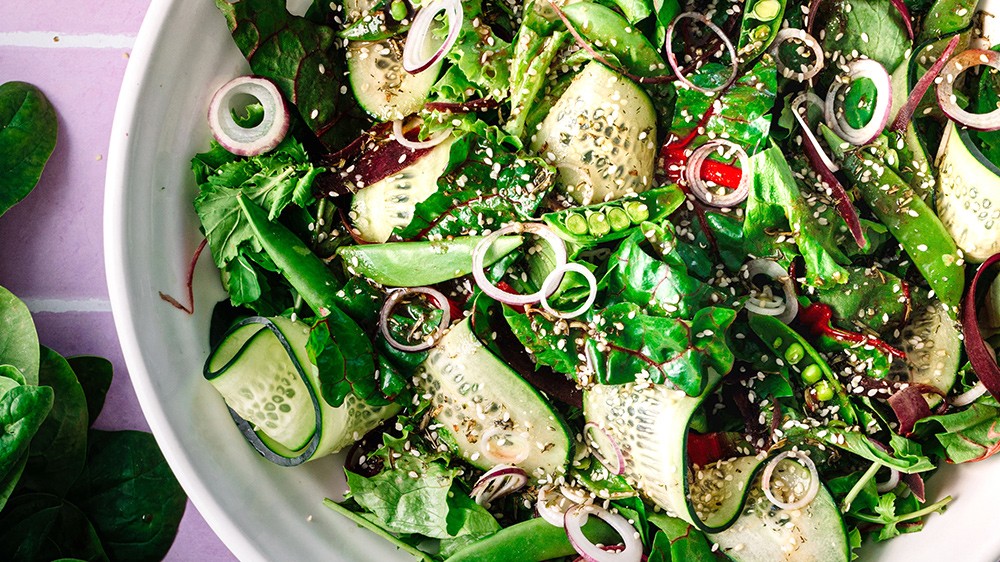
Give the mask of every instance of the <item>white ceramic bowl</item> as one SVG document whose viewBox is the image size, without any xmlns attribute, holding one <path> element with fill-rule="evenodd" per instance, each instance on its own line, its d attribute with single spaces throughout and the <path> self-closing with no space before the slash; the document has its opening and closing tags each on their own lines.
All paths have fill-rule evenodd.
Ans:
<svg viewBox="0 0 1000 562">
<path fill-rule="evenodd" d="M 185 294 L 184 277 L 192 253 L 202 238 L 191 202 L 196 192 L 189 165 L 192 155 L 207 148 L 210 137 L 205 116 L 211 94 L 229 79 L 247 71 L 246 64 L 232 42 L 223 18 L 210 0 L 153 0 L 130 58 L 115 118 L 108 161 L 105 215 L 106 267 L 115 320 L 130 375 L 146 418 L 171 467 L 195 505 L 229 548 L 243 561 L 404 561 L 409 557 L 322 506 L 323 497 L 340 498 L 345 486 L 339 456 L 293 468 L 280 468 L 265 461 L 241 438 L 218 395 L 200 375 L 208 350 L 207 337 L 211 308 L 223 295 L 215 268 L 206 252 L 195 273 L 195 313 L 192 317 L 169 306 L 158 297 L 159 290 L 180 297 Z M 894 540 L 886 547 L 865 549 L 862 560 L 914 562 L 956 559 L 965 562 L 994 562 L 1000 555 L 1000 536 L 993 523 L 1000 512 L 1000 463 L 991 461 L 968 466 L 943 468 L 928 487 L 931 499 L 951 494 L 957 498 L 945 516 L 932 516 L 925 531 Z"/>
</svg>

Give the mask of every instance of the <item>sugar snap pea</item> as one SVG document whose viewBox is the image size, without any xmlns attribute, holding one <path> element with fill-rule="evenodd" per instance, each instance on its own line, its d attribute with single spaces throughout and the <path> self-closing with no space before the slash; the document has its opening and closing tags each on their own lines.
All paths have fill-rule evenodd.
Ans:
<svg viewBox="0 0 1000 562">
<path fill-rule="evenodd" d="M 583 245 L 592 245 L 622 238 L 628 235 L 632 228 L 639 226 L 643 221 L 658 222 L 674 211 L 684 201 L 684 195 L 675 185 L 647 191 L 635 197 L 547 213 L 541 219 L 562 238 L 567 241 Z"/>
<path fill-rule="evenodd" d="M 493 535 L 470 545 L 449 558 L 444 562 L 538 562 L 576 554 L 563 528 L 551 524 L 541 518 L 535 518 L 505 528 Z M 584 534 L 595 544 L 614 544 L 620 540 L 616 532 L 608 525 L 601 520 L 591 517 L 583 527 Z"/>
</svg>

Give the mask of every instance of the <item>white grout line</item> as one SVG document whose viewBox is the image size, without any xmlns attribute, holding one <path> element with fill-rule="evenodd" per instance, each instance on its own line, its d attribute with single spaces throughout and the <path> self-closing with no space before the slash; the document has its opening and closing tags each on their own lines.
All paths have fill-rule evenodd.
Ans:
<svg viewBox="0 0 1000 562">
<path fill-rule="evenodd" d="M 70 48 L 121 49 L 131 49 L 136 38 L 135 34 L 63 34 L 56 32 L 39 31 L 19 32 L 0 32 L 0 47 Z"/>
<path fill-rule="evenodd" d="M 65 299 L 23 299 L 24 303 L 32 313 L 76 313 L 111 312 L 111 305 L 109 299 L 81 299 L 77 300 Z"/>
</svg>

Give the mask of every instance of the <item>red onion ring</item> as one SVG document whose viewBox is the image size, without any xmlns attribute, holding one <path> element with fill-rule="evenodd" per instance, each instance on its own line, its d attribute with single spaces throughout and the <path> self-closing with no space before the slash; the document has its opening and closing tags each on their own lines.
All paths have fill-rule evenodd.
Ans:
<svg viewBox="0 0 1000 562">
<path fill-rule="evenodd" d="M 380 310 L 379 323 L 380 331 L 390 345 L 399 350 L 407 352 L 414 352 L 426 350 L 434 346 L 445 333 L 451 322 L 450 306 L 448 300 L 441 292 L 429 287 L 414 287 L 392 290 Z M 388 322 L 392 312 L 399 303 L 405 298 L 417 294 L 423 294 L 429 296 L 442 311 L 442 317 L 435 332 L 421 343 L 410 345 L 403 344 L 394 339 L 389 329 Z"/>
<path fill-rule="evenodd" d="M 642 555 L 642 545 L 633 526 L 621 515 L 595 505 L 578 505 L 571 508 L 566 512 L 563 525 L 565 529 L 570 543 L 586 562 L 640 562 Z M 616 552 L 609 552 L 594 544 L 583 534 L 582 528 L 590 515 L 598 517 L 610 525 L 621 536 L 624 546 L 623 550 Z"/>
<path fill-rule="evenodd" d="M 764 306 L 752 307 L 749 299 L 745 306 L 748 310 L 754 313 L 771 316 L 777 316 L 781 322 L 788 324 L 797 317 L 799 307 L 793 279 L 786 270 L 773 260 L 763 258 L 759 258 L 750 261 L 746 264 L 748 280 L 752 282 L 753 278 L 759 275 L 764 275 L 782 285 L 784 301 L 780 307 L 769 308 Z M 761 310 L 754 309 L 759 307 Z"/>
<path fill-rule="evenodd" d="M 549 228 L 542 223 L 513 223 L 494 232 L 482 240 L 475 248 L 472 255 L 473 263 L 472 271 L 474 279 L 484 294 L 502 303 L 515 306 L 523 306 L 540 302 L 543 296 L 551 296 L 546 294 L 544 288 L 535 293 L 527 295 L 517 295 L 501 290 L 487 280 L 484 269 L 484 259 L 487 252 L 494 242 L 501 236 L 513 233 L 520 234 L 526 232 L 536 235 L 546 240 L 553 249 L 557 269 L 565 266 L 567 257 L 565 242 Z"/>
<path fill-rule="evenodd" d="M 565 493 L 552 487 L 540 487 L 538 491 L 536 506 L 536 510 L 540 516 L 547 522 L 556 527 L 562 527 L 564 523 L 565 514 L 567 510 L 576 505 L 583 503 L 583 501 L 575 501 Z"/>
<path fill-rule="evenodd" d="M 839 136 L 853 145 L 858 146 L 869 144 L 883 131 L 887 123 L 891 109 L 892 94 L 891 77 L 881 64 L 871 59 L 856 59 L 848 63 L 847 81 L 837 81 L 831 86 L 825 101 L 825 119 L 829 127 Z M 856 129 L 850 126 L 845 119 L 839 118 L 836 111 L 836 101 L 840 90 L 858 78 L 868 78 L 874 82 L 876 90 L 876 105 L 871 119 L 863 127 Z"/>
<path fill-rule="evenodd" d="M 987 390 L 996 398 L 1000 399 L 1000 370 L 994 352 L 985 341 L 980 330 L 976 304 L 979 283 L 983 274 L 994 265 L 1000 262 L 1000 254 L 995 254 L 980 265 L 968 289 L 963 301 L 962 320 L 965 348 L 973 370 Z"/>
<path fill-rule="evenodd" d="M 665 41 L 667 61 L 679 81 L 689 88 L 707 94 L 720 92 L 727 89 L 738 77 L 738 66 L 739 62 L 734 45 L 723 31 L 703 14 L 695 12 L 685 12 L 678 15 L 672 20 L 667 29 Z M 722 85 L 713 89 L 700 87 L 691 82 L 682 72 L 677 57 L 673 51 L 672 44 L 673 32 L 678 22 L 683 19 L 694 19 L 704 24 L 721 39 L 731 58 L 730 64 L 732 71 L 730 76 Z"/>
<path fill-rule="evenodd" d="M 876 488 L 879 493 L 885 493 L 894 489 L 899 483 L 901 479 L 901 473 L 896 469 L 889 467 L 885 467 L 890 470 L 890 475 L 888 480 L 884 482 L 876 482 Z M 871 442 L 884 452 L 891 456 L 893 454 L 887 446 L 876 440 L 871 440 Z"/>
<path fill-rule="evenodd" d="M 481 476 L 471 490 L 470 495 L 475 501 L 479 505 L 488 507 L 493 501 L 516 491 L 525 486 L 529 480 L 527 473 L 521 468 L 504 464 L 500 464 L 489 470 Z"/>
<path fill-rule="evenodd" d="M 404 45 L 402 60 L 402 67 L 410 74 L 420 73 L 436 63 L 453 47 L 458 38 L 464 17 L 464 11 L 460 0 L 433 0 L 418 11 L 413 20 Z M 442 11 L 446 14 L 448 21 L 448 34 L 444 42 L 431 57 L 422 59 L 422 54 L 430 37 L 430 29 L 433 24 L 435 16 Z"/>
<path fill-rule="evenodd" d="M 898 112 L 890 128 L 894 131 L 903 133 L 910 121 L 917 107 L 931 85 L 953 53 L 957 46 L 961 35 L 957 33 L 950 41 L 945 49 L 924 75 L 918 80 L 903 106 Z"/>
<path fill-rule="evenodd" d="M 803 452 L 785 451 L 769 461 L 765 468 L 762 476 L 761 485 L 763 491 L 768 500 L 781 509 L 790 511 L 801 509 L 809 505 L 818 494 L 820 481 L 819 474 L 814 462 Z M 809 487 L 800 499 L 794 502 L 789 503 L 778 500 L 771 489 L 771 481 L 775 468 L 781 461 L 786 459 L 793 460 L 797 462 L 810 473 Z"/>
<path fill-rule="evenodd" d="M 731 208 L 745 201 L 749 195 L 752 179 L 751 174 L 745 172 L 749 169 L 749 158 L 745 150 L 740 146 L 726 139 L 713 139 L 700 146 L 691 153 L 684 171 L 686 183 L 695 197 L 705 204 L 720 208 Z M 704 162 L 712 153 L 716 151 L 717 147 L 728 147 L 735 152 L 740 164 L 741 172 L 740 181 L 736 189 L 731 192 L 720 195 L 713 192 L 702 178 L 701 173 Z"/>
<path fill-rule="evenodd" d="M 517 443 L 511 438 L 516 436 L 510 432 L 499 427 L 493 426 L 481 433 L 479 439 L 479 449 L 483 457 L 495 463 L 504 463 L 514 465 L 523 461 L 530 455 L 530 447 L 526 440 L 522 439 L 521 443 Z M 496 449 L 490 446 L 492 440 L 498 436 L 500 440 L 504 440 L 516 445 L 521 445 L 508 454 L 508 451 L 504 451 Z"/>
<path fill-rule="evenodd" d="M 624 455 L 619 445 L 609 432 L 604 428 L 594 422 L 587 422 L 584 427 L 584 437 L 585 441 L 598 461 L 608 469 L 608 471 L 615 475 L 620 475 L 624 473 L 626 468 L 626 464 Z M 603 438 L 604 443 L 601 443 L 597 437 Z M 608 454 L 608 448 L 613 454 L 613 456 Z"/>
<path fill-rule="evenodd" d="M 1000 71 L 1000 53 L 989 50 L 982 50 L 970 49 L 952 57 L 947 62 L 941 72 L 943 79 L 937 84 L 937 97 L 938 103 L 944 113 L 956 123 L 975 130 L 986 131 L 1000 130 L 1000 108 L 983 114 L 975 114 L 958 107 L 954 93 L 954 83 L 962 72 L 976 66 L 985 65 Z"/>
<path fill-rule="evenodd" d="M 596 278 L 592 272 L 581 264 L 573 262 L 553 269 L 546 277 L 541 288 L 541 298 L 540 303 L 543 309 L 550 314 L 563 319 L 569 319 L 577 317 L 589 310 L 595 302 L 598 290 Z M 589 287 L 588 297 L 580 307 L 570 312 L 562 312 L 551 307 L 547 298 L 554 293 L 562 281 L 565 274 L 571 271 L 580 274 L 587 280 Z"/>
<path fill-rule="evenodd" d="M 825 60 L 824 54 L 821 46 L 813 36 L 804 30 L 796 28 L 784 28 L 777 33 L 770 49 L 771 54 L 775 61 L 777 70 L 786 78 L 801 82 L 811 79 L 824 68 Z M 781 45 L 790 39 L 796 39 L 812 50 L 815 60 L 813 66 L 804 71 L 795 71 L 785 65 L 781 58 L 779 50 Z"/>
<path fill-rule="evenodd" d="M 281 92 L 273 82 L 265 78 L 246 76 L 241 76 L 228 82 L 216 91 L 211 100 L 208 111 L 208 122 L 212 135 L 224 149 L 238 156 L 256 156 L 274 149 L 285 137 L 290 125 L 290 115 Z M 242 95 L 254 97 L 263 108 L 263 119 L 259 124 L 248 128 L 237 124 L 232 114 L 231 105 L 235 98 Z"/>
<path fill-rule="evenodd" d="M 395 141 L 401 145 L 411 150 L 417 150 L 433 148 L 446 140 L 452 132 L 452 128 L 441 131 L 437 134 L 423 141 L 412 141 L 406 138 L 403 131 L 403 124 L 402 120 L 394 120 L 392 123 L 392 136 Z"/>
<path fill-rule="evenodd" d="M 979 398 L 987 392 L 986 388 L 982 381 L 978 381 L 974 386 L 967 391 L 954 397 L 949 401 L 952 406 L 959 407 L 967 406 L 975 402 Z M 987 351 L 992 351 L 988 346 Z"/>
</svg>

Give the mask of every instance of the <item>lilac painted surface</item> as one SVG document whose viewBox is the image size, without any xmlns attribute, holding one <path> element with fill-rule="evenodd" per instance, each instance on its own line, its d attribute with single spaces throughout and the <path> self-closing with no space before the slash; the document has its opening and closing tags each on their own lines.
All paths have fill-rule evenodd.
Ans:
<svg viewBox="0 0 1000 562">
<path fill-rule="evenodd" d="M 110 310 L 103 263 L 102 218 L 105 162 L 112 119 L 130 47 L 149 0 L 1 0 L 0 5 L 0 82 L 15 80 L 31 82 L 43 90 L 58 111 L 60 131 L 57 146 L 36 190 L 0 220 L 0 284 L 24 299 L 33 312 L 41 342 L 65 355 L 91 354 L 106 357 L 115 365 L 115 378 L 96 426 L 105 429 L 148 429 L 125 369 Z M 166 559 L 175 562 L 236 560 L 190 503 L 176 540 Z"/>
</svg>

